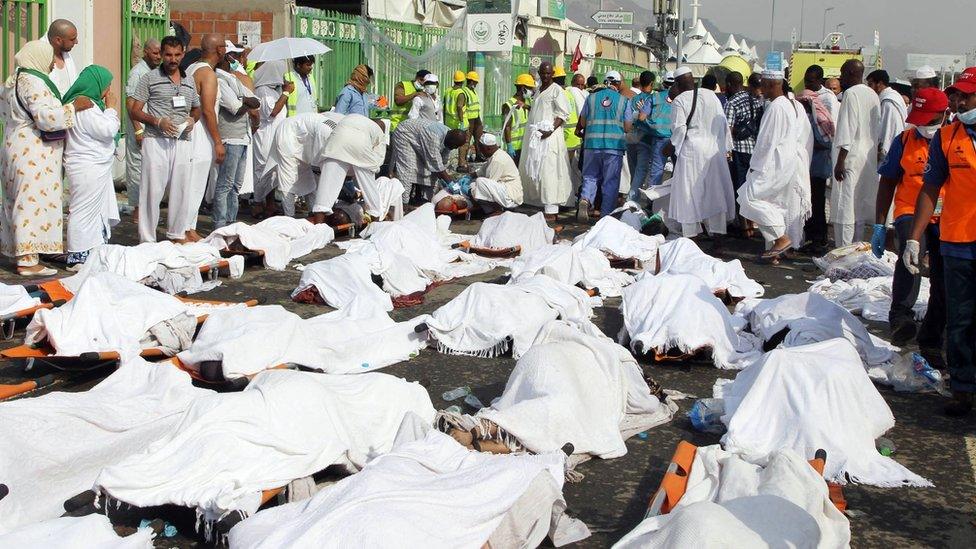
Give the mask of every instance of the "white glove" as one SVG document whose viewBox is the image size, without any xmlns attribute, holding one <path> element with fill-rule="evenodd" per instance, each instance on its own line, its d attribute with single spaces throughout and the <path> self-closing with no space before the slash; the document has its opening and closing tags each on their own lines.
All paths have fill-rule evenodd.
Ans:
<svg viewBox="0 0 976 549">
<path fill-rule="evenodd" d="M 908 240 L 906 243 L 904 252 L 902 256 L 902 260 L 905 267 L 911 274 L 916 275 L 919 273 L 919 263 L 920 245 L 917 240 Z"/>
</svg>

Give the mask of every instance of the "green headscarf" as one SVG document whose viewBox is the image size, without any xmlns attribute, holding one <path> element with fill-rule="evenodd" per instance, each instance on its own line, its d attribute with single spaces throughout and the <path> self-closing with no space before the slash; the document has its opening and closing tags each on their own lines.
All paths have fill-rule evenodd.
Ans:
<svg viewBox="0 0 976 549">
<path fill-rule="evenodd" d="M 105 90 L 111 83 L 113 79 L 112 73 L 105 67 L 98 65 L 89 65 L 82 70 L 77 79 L 65 94 L 62 99 L 62 104 L 68 104 L 80 96 L 87 97 L 102 110 L 105 110 L 105 106 L 102 96 Z"/>
</svg>

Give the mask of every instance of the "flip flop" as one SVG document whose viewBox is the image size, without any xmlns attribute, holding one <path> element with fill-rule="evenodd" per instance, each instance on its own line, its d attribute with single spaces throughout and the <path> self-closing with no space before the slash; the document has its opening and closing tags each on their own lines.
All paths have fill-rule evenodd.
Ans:
<svg viewBox="0 0 976 549">
<path fill-rule="evenodd" d="M 766 251 L 760 254 L 760 260 L 772 261 L 776 261 L 788 251 L 792 242 L 785 247 L 777 249 L 775 248 Z"/>
<path fill-rule="evenodd" d="M 49 267 L 45 267 L 39 270 L 25 271 L 20 271 L 18 268 L 18 275 L 24 277 L 43 277 L 52 276 L 57 274 L 57 270 Z"/>
</svg>

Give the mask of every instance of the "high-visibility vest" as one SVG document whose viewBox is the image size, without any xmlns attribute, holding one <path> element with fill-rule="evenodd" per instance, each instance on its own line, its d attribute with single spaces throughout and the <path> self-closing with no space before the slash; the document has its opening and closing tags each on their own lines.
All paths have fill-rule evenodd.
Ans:
<svg viewBox="0 0 976 549">
<path fill-rule="evenodd" d="M 569 118 L 563 123 L 565 143 L 568 149 L 578 148 L 582 142 L 581 138 L 575 135 L 578 122 L 578 110 L 575 98 L 572 92 L 568 89 L 563 90 L 569 104 Z"/>
<path fill-rule="evenodd" d="M 584 148 L 598 150 L 626 150 L 626 134 L 624 130 L 624 114 L 629 101 L 616 91 L 611 89 L 604 89 L 590 95 L 587 99 L 587 115 L 584 139 Z"/>
<path fill-rule="evenodd" d="M 671 138 L 671 116 L 672 104 L 668 100 L 668 90 L 661 90 L 654 95 L 652 101 L 652 109 L 650 118 L 647 120 L 654 136 L 662 138 Z"/>
<path fill-rule="evenodd" d="M 511 114 L 509 121 L 511 143 L 516 151 L 521 150 L 523 138 L 528 119 L 528 111 L 523 108 L 518 108 L 518 103 L 517 98 L 513 97 L 506 101 L 505 105 L 508 105 Z"/>
<path fill-rule="evenodd" d="M 971 137 L 960 122 L 956 121 L 940 130 L 942 151 L 947 161 L 949 169 L 948 177 L 943 185 L 944 199 L 940 222 L 940 240 L 944 242 L 957 243 L 965 243 L 976 242 L 976 148 Z"/>
<path fill-rule="evenodd" d="M 466 101 L 465 110 L 466 120 L 471 120 L 480 118 L 481 114 L 480 98 L 479 97 L 476 90 L 470 88 L 466 86 L 462 88 L 466 97 Z"/>
<path fill-rule="evenodd" d="M 444 107 L 443 111 L 444 117 L 444 124 L 452 129 L 467 129 L 467 118 L 458 119 L 457 114 L 457 100 L 461 95 L 465 95 L 463 88 L 450 88 L 444 95 Z"/>
<path fill-rule="evenodd" d="M 291 117 L 297 115 L 297 107 L 299 95 L 299 86 L 304 87 L 301 77 L 291 70 L 282 77 L 287 82 L 291 82 L 295 84 L 295 90 L 289 95 L 287 103 L 287 117 Z M 314 77 L 311 73 L 306 77 L 313 97 L 317 88 Z"/>
<path fill-rule="evenodd" d="M 914 215 L 917 197 L 924 183 L 923 179 L 924 171 L 929 159 L 929 141 L 920 135 L 915 128 L 909 128 L 903 132 L 901 137 L 903 148 L 900 163 L 903 173 L 902 177 L 897 185 L 894 196 L 894 219 L 904 215 Z M 938 216 L 933 216 L 932 222 L 938 222 Z"/>
<path fill-rule="evenodd" d="M 408 101 L 408 102 L 402 105 L 396 105 L 394 101 L 391 110 L 391 126 L 390 128 L 391 132 L 396 128 L 399 123 L 406 119 L 413 103 Z M 416 93 L 417 91 L 414 81 L 404 81 L 400 83 L 403 85 L 405 95 L 410 95 Z"/>
</svg>

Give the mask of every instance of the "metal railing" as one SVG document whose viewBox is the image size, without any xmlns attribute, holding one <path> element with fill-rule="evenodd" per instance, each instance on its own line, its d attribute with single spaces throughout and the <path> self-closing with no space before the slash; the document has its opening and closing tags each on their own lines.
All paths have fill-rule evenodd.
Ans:
<svg viewBox="0 0 976 549">
<path fill-rule="evenodd" d="M 41 36 L 46 32 L 48 13 L 48 7 L 47 0 L 1 0 L 0 5 L 0 16 L 2 16 L 2 36 L 0 36 L 0 50 L 2 50 L 2 80 L 6 79 L 14 68 L 14 55 L 25 43 Z"/>
<path fill-rule="evenodd" d="M 124 105 L 124 91 L 126 87 L 130 70 L 138 61 L 142 51 L 134 50 L 132 46 L 133 37 L 138 37 L 140 42 L 144 44 L 147 39 L 152 38 L 160 40 L 169 33 L 169 17 L 170 13 L 168 0 L 122 0 L 123 15 L 122 26 L 122 66 L 120 78 Z M 126 111 L 123 107 L 123 118 L 129 117 Z M 124 123 L 123 128 L 127 127 Z"/>
</svg>

